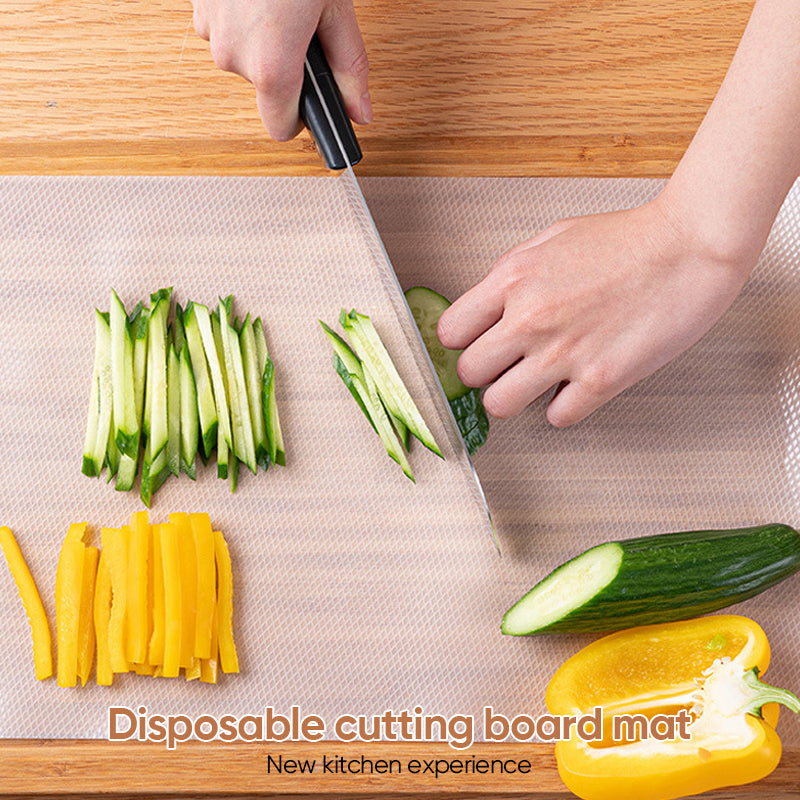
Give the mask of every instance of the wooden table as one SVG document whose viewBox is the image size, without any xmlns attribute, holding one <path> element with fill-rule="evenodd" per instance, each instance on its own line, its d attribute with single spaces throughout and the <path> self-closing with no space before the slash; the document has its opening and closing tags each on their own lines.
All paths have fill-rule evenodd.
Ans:
<svg viewBox="0 0 800 800">
<path fill-rule="evenodd" d="M 370 56 L 376 123 L 359 131 L 365 157 L 358 171 L 362 175 L 577 176 L 668 176 L 677 163 L 720 83 L 746 21 L 751 1 L 711 4 L 697 0 L 607 0 L 416 0 L 412 3 L 360 0 L 356 4 Z M 131 0 L 123 4 L 99 4 L 90 0 L 5 0 L 0 20 L 0 174 L 109 174 L 326 175 L 307 135 L 285 144 L 272 143 L 262 130 L 250 85 L 236 76 L 219 72 L 211 61 L 207 44 L 193 33 L 190 4 L 164 0 Z M 271 749 L 261 745 L 186 744 L 177 755 L 159 746 L 86 741 L 14 741 L 0 742 L 0 796 L 259 796 L 384 795 L 563 798 L 569 796 L 558 778 L 550 746 L 475 745 L 469 753 L 479 758 L 532 759 L 534 775 L 484 779 L 448 778 L 312 777 L 267 773 L 266 762 Z M 361 746 L 329 743 L 282 747 L 284 755 L 319 758 L 326 753 L 409 758 L 458 758 L 446 745 Z M 800 750 L 787 751 L 779 770 L 758 785 L 714 794 L 721 800 L 757 796 L 798 798 Z"/>
<path fill-rule="evenodd" d="M 612 176 L 665 176 L 671 173 L 715 93 L 746 22 L 752 0 L 718 3 L 690 0 L 418 0 L 407 4 L 386 0 L 357 0 L 356 4 L 370 58 L 375 123 L 359 132 L 365 157 L 359 173 L 367 175 Z M 288 144 L 273 144 L 264 133 L 255 109 L 253 89 L 241 78 L 215 69 L 207 43 L 195 36 L 188 0 L 142 0 L 105 4 L 86 0 L 4 0 L 0 22 L 0 174 L 325 174 L 306 135 Z"/>
</svg>

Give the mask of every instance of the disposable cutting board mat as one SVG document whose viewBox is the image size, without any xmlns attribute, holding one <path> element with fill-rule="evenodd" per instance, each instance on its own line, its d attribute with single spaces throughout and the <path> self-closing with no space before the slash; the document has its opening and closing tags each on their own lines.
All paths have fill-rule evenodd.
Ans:
<svg viewBox="0 0 800 800">
<path fill-rule="evenodd" d="M 237 640 L 242 674 L 223 677 L 217 686 L 128 675 L 116 676 L 114 686 L 64 689 L 33 679 L 29 628 L 7 569 L 0 569 L 0 737 L 106 737 L 108 705 L 146 706 L 152 714 L 259 714 L 267 704 L 284 713 L 294 704 L 329 721 L 344 713 L 370 714 L 419 708 L 432 715 L 480 714 L 485 705 L 508 715 L 543 713 L 544 686 L 559 664 L 594 636 L 505 639 L 498 629 L 505 608 L 558 563 L 601 541 L 689 528 L 724 527 L 778 520 L 800 525 L 797 449 L 800 322 L 798 195 L 790 195 L 757 270 L 731 310 L 699 345 L 570 430 L 549 428 L 541 400 L 514 420 L 493 422 L 489 442 L 475 459 L 497 526 L 504 555 L 497 556 L 461 459 L 446 440 L 443 412 L 415 340 L 404 334 L 377 243 L 342 178 L 15 178 L 0 179 L 0 289 L 5 311 L 0 333 L 0 520 L 16 533 L 52 617 L 57 554 L 69 523 L 88 519 L 98 545 L 100 525 L 120 526 L 141 506 L 137 493 L 117 493 L 111 484 L 79 474 L 93 356 L 93 308 L 107 309 L 112 286 L 129 307 L 161 286 L 173 286 L 176 301 L 214 302 L 232 292 L 235 312 L 261 315 L 276 368 L 278 401 L 286 439 L 287 466 L 254 476 L 242 470 L 236 494 L 208 468 L 200 468 L 197 481 L 171 478 L 154 499 L 150 521 L 164 521 L 171 511 L 205 511 L 228 538 L 235 571 Z M 368 179 L 363 188 L 403 285 L 426 284 L 454 298 L 483 275 L 499 253 L 562 216 L 626 207 L 653 197 L 661 184 L 649 181 L 442 179 Z M 392 463 L 332 368 L 330 348 L 316 320 L 336 321 L 341 306 L 370 313 L 448 458 L 443 462 L 418 445 L 411 450 L 416 486 Z M 797 580 L 793 579 L 734 609 L 762 623 L 774 647 L 769 681 L 800 689 Z M 779 729 L 786 742 L 798 742 L 800 727 L 786 713 Z"/>
</svg>

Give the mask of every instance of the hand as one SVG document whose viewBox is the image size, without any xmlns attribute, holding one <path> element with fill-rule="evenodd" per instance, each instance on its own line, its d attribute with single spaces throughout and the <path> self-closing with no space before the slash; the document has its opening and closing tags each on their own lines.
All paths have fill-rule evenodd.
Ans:
<svg viewBox="0 0 800 800">
<path fill-rule="evenodd" d="M 317 32 L 351 119 L 360 124 L 372 122 L 372 109 L 368 88 L 368 64 L 366 52 L 351 0 L 193 0 L 195 29 L 199 36 L 209 41 L 213 59 L 220 68 L 239 74 L 255 86 L 259 113 L 269 135 L 280 142 L 290 139 L 302 129 L 298 111 L 300 90 L 302 86 L 305 54 L 312 35 Z"/>
<path fill-rule="evenodd" d="M 756 260 L 757 250 L 742 256 L 713 251 L 695 232 L 681 226 L 660 199 L 637 209 L 561 221 L 501 256 L 486 278 L 463 295 L 441 317 L 437 333 L 445 348 L 465 349 L 458 360 L 458 374 L 468 386 L 490 385 L 483 397 L 486 410 L 494 417 L 512 417 L 553 386 L 559 387 L 547 408 L 547 419 L 558 428 L 578 422 L 627 387 L 651 373 L 697 341 L 708 330 L 734 300 Z"/>
</svg>

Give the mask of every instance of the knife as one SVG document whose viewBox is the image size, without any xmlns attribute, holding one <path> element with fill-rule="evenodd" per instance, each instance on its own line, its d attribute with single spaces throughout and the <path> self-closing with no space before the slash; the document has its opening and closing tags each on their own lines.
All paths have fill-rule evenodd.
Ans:
<svg viewBox="0 0 800 800">
<path fill-rule="evenodd" d="M 420 351 L 433 375 L 449 419 L 446 425 L 448 438 L 455 451 L 463 456 L 471 477 L 473 490 L 486 515 L 495 547 L 500 554 L 499 542 L 483 489 L 445 394 L 411 312 L 400 284 L 352 168 L 362 159 L 362 152 L 317 34 L 313 35 L 305 59 L 304 79 L 300 100 L 300 115 L 328 168 L 332 170 L 345 170 L 350 180 L 363 215 L 371 228 L 395 290 L 405 310 L 408 329 L 417 340 Z"/>
</svg>

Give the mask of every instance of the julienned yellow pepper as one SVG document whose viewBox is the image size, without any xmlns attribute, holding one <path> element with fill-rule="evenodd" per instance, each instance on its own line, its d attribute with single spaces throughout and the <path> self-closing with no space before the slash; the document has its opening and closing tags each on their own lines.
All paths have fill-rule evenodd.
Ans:
<svg viewBox="0 0 800 800">
<path fill-rule="evenodd" d="M 585 800 L 665 800 L 760 780 L 776 768 L 781 756 L 781 743 L 775 731 L 778 701 L 798 712 L 800 701 L 791 693 L 762 684 L 757 677 L 769 664 L 769 646 L 765 634 L 755 622 L 741 616 L 722 615 L 621 631 L 596 641 L 566 661 L 550 681 L 545 703 L 552 714 L 581 716 L 602 708 L 602 741 L 584 741 L 573 726 L 569 739 L 555 744 L 559 773 L 569 789 Z M 677 724 L 668 738 L 656 738 L 653 729 L 627 723 L 617 731 L 620 742 L 614 739 L 614 721 L 642 715 L 655 723 L 657 714 L 677 717 L 682 708 L 692 719 L 682 732 L 690 736 L 682 740 Z"/>
<path fill-rule="evenodd" d="M 31 626 L 35 675 L 38 680 L 44 680 L 52 675 L 52 642 L 49 624 L 40 595 L 14 536 L 9 527 L 3 526 L 0 529 L 0 548 L 3 552 L 10 571 L 16 585 Z"/>
</svg>

